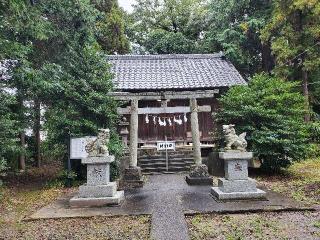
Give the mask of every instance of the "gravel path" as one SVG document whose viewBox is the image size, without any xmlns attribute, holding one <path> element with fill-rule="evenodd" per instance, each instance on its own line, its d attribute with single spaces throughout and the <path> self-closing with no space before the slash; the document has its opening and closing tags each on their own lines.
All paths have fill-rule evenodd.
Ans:
<svg viewBox="0 0 320 240">
<path fill-rule="evenodd" d="M 183 209 L 181 205 L 181 200 L 177 191 L 179 189 L 185 188 L 186 184 L 184 180 L 181 176 L 173 175 L 168 175 L 164 176 L 153 176 L 150 180 L 146 186 L 145 190 L 150 191 L 156 191 L 157 193 L 154 199 L 153 206 L 153 210 L 151 224 L 151 235 L 152 239 L 163 240 L 185 240 L 189 239 L 187 226 L 185 218 L 183 213 Z"/>
</svg>

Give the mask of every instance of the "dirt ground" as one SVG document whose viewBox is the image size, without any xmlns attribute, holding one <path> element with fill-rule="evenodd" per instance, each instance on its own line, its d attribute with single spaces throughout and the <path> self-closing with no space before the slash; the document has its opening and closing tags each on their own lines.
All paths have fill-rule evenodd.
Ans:
<svg viewBox="0 0 320 240">
<path fill-rule="evenodd" d="M 126 216 L 124 217 L 105 217 L 87 218 L 53 219 L 40 220 L 27 222 L 19 222 L 3 225 L 0 231 L 0 239 L 26 239 L 30 240 L 37 239 L 48 239 L 52 240 L 57 239 L 114 239 L 149 239 L 149 217 L 145 216 L 133 217 Z"/>
<path fill-rule="evenodd" d="M 263 240 L 272 239 L 299 239 L 309 240 L 320 239 L 320 210 L 313 212 L 271 212 L 259 213 L 237 214 L 232 214 L 218 215 L 220 214 L 205 215 L 187 216 L 186 218 L 191 239 L 200 239 L 205 240 L 209 239 L 248 240 L 259 239 Z M 294 164 L 287 170 L 278 175 L 270 176 L 255 173 L 253 176 L 258 182 L 260 186 L 264 186 L 268 189 L 282 193 L 308 205 L 320 206 L 320 159 L 313 159 L 303 162 Z"/>
<path fill-rule="evenodd" d="M 1 189 L 2 195 L 0 199 L 0 240 L 4 239 L 8 240 L 21 239 L 35 240 L 56 239 L 149 239 L 150 229 L 150 217 L 146 216 L 107 217 L 85 218 L 59 219 L 52 219 L 32 221 L 23 221 L 24 218 L 44 206 L 50 203 L 60 196 L 74 190 L 73 188 L 66 189 L 60 181 L 55 179 L 62 167 L 55 165 L 45 166 L 41 169 L 33 168 L 24 173 L 17 176 L 9 176 L 6 180 L 6 187 Z"/>
</svg>

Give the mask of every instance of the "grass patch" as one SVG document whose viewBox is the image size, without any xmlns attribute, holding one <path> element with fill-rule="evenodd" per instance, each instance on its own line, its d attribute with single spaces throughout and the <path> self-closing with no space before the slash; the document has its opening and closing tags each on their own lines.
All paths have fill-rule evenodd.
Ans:
<svg viewBox="0 0 320 240">
<path fill-rule="evenodd" d="M 311 159 L 300 162 L 298 162 L 290 166 L 287 171 L 289 174 L 297 178 L 306 179 L 313 181 L 320 182 L 320 158 L 314 158 L 316 159 Z"/>
<path fill-rule="evenodd" d="M 258 176 L 256 177 L 259 183 L 266 186 L 269 189 L 290 196 L 294 199 L 298 201 L 302 202 L 306 204 L 315 205 L 320 204 L 320 158 L 315 158 L 295 163 L 287 169 L 282 171 L 282 173 L 276 176 Z"/>
<path fill-rule="evenodd" d="M 320 216 L 315 213 L 303 213 L 299 212 L 295 213 L 286 213 L 265 213 L 243 214 L 234 214 L 220 215 L 216 214 L 208 215 L 187 216 L 186 219 L 188 224 L 190 237 L 194 240 L 202 239 L 201 240 L 211 239 L 224 240 L 228 239 L 233 240 L 250 240 L 283 239 L 316 239 L 319 233 L 319 228 L 312 223 Z"/>
</svg>

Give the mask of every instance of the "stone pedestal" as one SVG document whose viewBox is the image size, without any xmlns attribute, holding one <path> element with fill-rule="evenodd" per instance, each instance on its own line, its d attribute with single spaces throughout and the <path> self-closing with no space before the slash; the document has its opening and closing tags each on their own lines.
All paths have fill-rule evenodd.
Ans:
<svg viewBox="0 0 320 240">
<path fill-rule="evenodd" d="M 225 152 L 220 152 L 219 157 L 224 160 L 225 178 L 218 178 L 218 187 L 213 187 L 210 192 L 216 197 L 221 200 L 238 199 L 254 199 L 265 198 L 266 194 L 263 190 L 257 189 L 255 180 L 248 177 L 248 162 L 253 156 L 252 152 L 229 151 Z"/>
<path fill-rule="evenodd" d="M 124 170 L 124 173 L 121 182 L 121 188 L 126 189 L 142 188 L 143 187 L 143 183 L 141 169 L 140 167 L 129 167 Z"/>
<path fill-rule="evenodd" d="M 191 171 L 187 177 L 186 175 L 186 182 L 190 185 L 212 185 L 213 181 L 212 177 L 210 177 L 208 171 L 208 167 L 204 164 L 199 164 L 201 165 L 196 165 L 192 166 Z"/>
<path fill-rule="evenodd" d="M 87 183 L 79 187 L 79 194 L 76 196 L 70 199 L 70 207 L 96 207 L 110 205 L 117 205 L 121 203 L 124 199 L 124 191 L 117 191 L 117 186 L 115 182 L 110 182 L 110 163 L 114 161 L 114 156 L 106 156 L 88 157 L 82 160 L 82 164 L 87 164 Z"/>
</svg>

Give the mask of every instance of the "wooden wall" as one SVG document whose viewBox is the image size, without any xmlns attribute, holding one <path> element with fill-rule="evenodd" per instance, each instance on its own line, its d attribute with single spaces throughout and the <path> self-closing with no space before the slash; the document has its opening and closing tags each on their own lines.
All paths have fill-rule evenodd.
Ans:
<svg viewBox="0 0 320 240">
<path fill-rule="evenodd" d="M 160 116 L 163 120 L 163 117 L 171 117 L 172 126 L 160 126 L 158 123 L 154 125 L 153 119 L 153 115 L 149 115 L 149 123 L 145 122 L 146 115 L 139 115 L 139 131 L 138 133 L 139 143 L 153 142 L 158 141 L 164 140 L 166 135 L 168 140 L 181 141 L 191 141 L 190 113 L 187 113 L 187 124 L 183 121 L 182 125 L 177 125 L 179 124 L 173 122 L 173 117 L 176 116 L 181 115 L 181 119 L 183 120 L 183 113 L 177 113 L 175 114 L 158 114 L 154 116 Z M 201 141 L 211 141 L 212 139 L 210 133 L 213 129 L 213 124 L 212 113 L 206 112 L 198 112 L 199 122 L 199 128 L 201 132 Z M 217 100 L 214 98 L 210 99 L 198 99 L 198 105 L 211 105 L 212 111 L 216 110 L 218 105 Z M 152 107 L 161 107 L 161 102 L 155 101 L 139 101 L 139 108 Z M 172 100 L 168 102 L 168 107 L 181 106 L 189 106 L 189 100 Z M 128 122 L 131 116 L 127 115 Z"/>
</svg>

